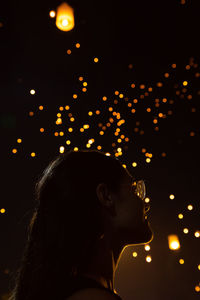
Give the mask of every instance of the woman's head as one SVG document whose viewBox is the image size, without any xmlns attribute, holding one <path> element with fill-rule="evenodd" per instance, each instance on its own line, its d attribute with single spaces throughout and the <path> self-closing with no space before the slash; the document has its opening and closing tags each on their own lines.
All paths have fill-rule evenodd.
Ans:
<svg viewBox="0 0 200 300">
<path fill-rule="evenodd" d="M 96 150 L 80 150 L 78 151 L 70 151 L 53 159 L 39 177 L 36 183 L 35 190 L 37 204 L 29 226 L 28 239 L 22 261 L 21 267 L 18 271 L 18 277 L 16 283 L 15 300 L 32 299 L 43 294 L 47 298 L 47 290 L 53 296 L 64 295 L 63 286 L 72 275 L 74 268 L 83 269 L 91 259 L 96 241 L 108 231 L 113 237 L 113 244 L 120 242 L 122 247 L 132 243 L 148 243 L 152 238 L 150 229 L 143 221 L 143 211 L 144 205 L 141 199 L 131 193 L 131 175 L 122 165 L 118 159 Z"/>
</svg>

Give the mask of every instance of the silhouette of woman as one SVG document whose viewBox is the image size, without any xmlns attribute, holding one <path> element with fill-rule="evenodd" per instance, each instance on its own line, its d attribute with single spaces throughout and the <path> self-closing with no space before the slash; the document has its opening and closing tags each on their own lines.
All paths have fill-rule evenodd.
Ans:
<svg viewBox="0 0 200 300">
<path fill-rule="evenodd" d="M 102 152 L 95 150 L 83 150 L 75 151 L 71 150 L 66 153 L 55 157 L 38 177 L 35 186 L 35 196 L 37 204 L 34 210 L 28 229 L 28 237 L 20 266 L 15 275 L 15 282 L 9 300 L 22 300 L 51 299 L 57 300 L 78 299 L 100 299 L 121 299 L 114 290 L 114 275 L 123 249 L 129 245 L 147 244 L 153 240 L 153 233 L 149 223 L 145 216 L 150 207 L 143 201 L 145 196 L 145 185 L 142 180 L 138 181 L 123 166 L 119 160 Z"/>
</svg>

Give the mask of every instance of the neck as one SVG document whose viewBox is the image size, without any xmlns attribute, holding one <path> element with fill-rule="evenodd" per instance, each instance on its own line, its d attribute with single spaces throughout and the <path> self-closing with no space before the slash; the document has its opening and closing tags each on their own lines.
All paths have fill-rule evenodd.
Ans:
<svg viewBox="0 0 200 300">
<path fill-rule="evenodd" d="M 104 236 L 104 237 L 100 239 L 96 242 L 94 255 L 87 267 L 84 271 L 78 273 L 82 275 L 95 280 L 99 283 L 104 287 L 109 289 L 113 291 L 114 287 L 114 275 L 116 267 L 116 261 L 117 257 L 115 255 L 114 257 L 113 249 L 111 249 L 110 244 L 110 240 L 108 237 Z"/>
</svg>

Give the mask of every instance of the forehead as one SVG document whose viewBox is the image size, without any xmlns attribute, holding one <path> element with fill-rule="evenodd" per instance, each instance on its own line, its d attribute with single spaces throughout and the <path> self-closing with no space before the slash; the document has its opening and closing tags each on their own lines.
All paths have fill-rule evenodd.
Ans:
<svg viewBox="0 0 200 300">
<path fill-rule="evenodd" d="M 133 179 L 134 181 L 134 176 L 126 169 L 125 168 L 125 172 L 124 181 L 127 183 L 132 183 Z"/>
</svg>

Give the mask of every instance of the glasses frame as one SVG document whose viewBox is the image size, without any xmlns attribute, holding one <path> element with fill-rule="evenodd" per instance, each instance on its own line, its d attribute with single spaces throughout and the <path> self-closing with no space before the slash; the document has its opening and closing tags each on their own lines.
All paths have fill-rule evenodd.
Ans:
<svg viewBox="0 0 200 300">
<path fill-rule="evenodd" d="M 132 183 L 131 184 L 131 188 L 136 195 L 143 200 L 145 199 L 146 195 L 146 188 L 144 180 L 140 179 L 140 180 L 133 179 Z M 129 185 L 127 184 L 120 184 L 123 185 Z"/>
</svg>

